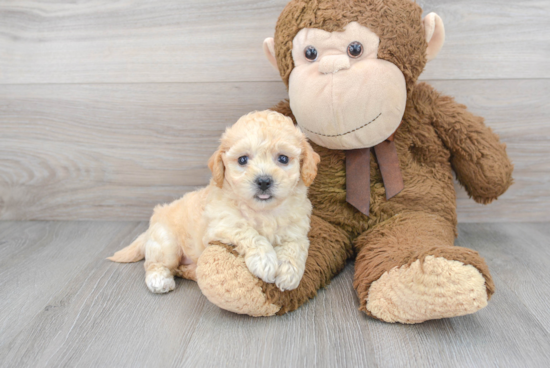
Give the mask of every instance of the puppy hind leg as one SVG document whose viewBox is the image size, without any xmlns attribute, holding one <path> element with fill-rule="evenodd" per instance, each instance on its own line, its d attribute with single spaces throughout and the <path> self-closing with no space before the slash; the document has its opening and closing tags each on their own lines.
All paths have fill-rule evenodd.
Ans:
<svg viewBox="0 0 550 368">
<path fill-rule="evenodd" d="M 196 263 L 193 263 L 189 264 L 183 264 L 178 267 L 175 271 L 176 276 L 190 280 L 197 281 L 196 272 L 197 265 Z"/>
<path fill-rule="evenodd" d="M 145 256 L 146 284 L 150 291 L 154 293 L 165 293 L 175 289 L 174 275 L 178 266 L 181 255 L 181 249 L 175 236 L 167 226 L 158 222 L 149 228 L 149 238 L 145 247 Z"/>
</svg>

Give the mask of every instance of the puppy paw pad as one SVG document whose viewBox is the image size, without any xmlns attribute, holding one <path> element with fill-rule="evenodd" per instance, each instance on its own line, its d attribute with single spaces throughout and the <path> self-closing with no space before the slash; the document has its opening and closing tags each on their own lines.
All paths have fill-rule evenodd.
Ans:
<svg viewBox="0 0 550 368">
<path fill-rule="evenodd" d="M 278 267 L 278 260 L 275 251 L 263 252 L 265 251 L 254 251 L 249 254 L 245 257 L 245 261 L 248 268 L 252 274 L 259 278 L 268 283 L 272 283 L 275 281 L 275 277 Z"/>
<path fill-rule="evenodd" d="M 154 293 L 166 293 L 175 289 L 175 281 L 173 277 L 168 277 L 162 273 L 154 272 L 146 275 L 146 284 L 150 291 Z"/>
<path fill-rule="evenodd" d="M 292 290 L 297 288 L 301 280 L 303 273 L 299 271 L 296 267 L 292 265 L 288 262 L 282 262 L 279 267 L 276 277 L 275 282 L 276 286 L 282 291 L 288 290 Z"/>
</svg>

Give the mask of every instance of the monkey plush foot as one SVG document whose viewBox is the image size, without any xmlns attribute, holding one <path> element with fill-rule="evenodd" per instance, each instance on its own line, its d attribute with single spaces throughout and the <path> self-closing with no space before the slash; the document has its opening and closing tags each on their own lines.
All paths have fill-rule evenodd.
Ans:
<svg viewBox="0 0 550 368">
<path fill-rule="evenodd" d="M 441 257 L 427 256 L 422 264 L 418 259 L 409 266 L 396 267 L 385 273 L 370 286 L 366 303 L 367 311 L 374 317 L 387 322 L 418 323 L 428 320 L 453 317 L 473 313 L 487 305 L 488 299 L 484 276 L 473 266 Z"/>
<path fill-rule="evenodd" d="M 247 267 L 244 258 L 240 256 L 229 246 L 219 243 L 211 245 L 205 249 L 198 261 L 196 272 L 197 282 L 203 294 L 214 304 L 223 309 L 240 314 L 247 314 L 253 316 L 271 316 L 277 313 L 281 307 L 268 301 L 263 289 L 264 283 L 250 272 Z"/>
</svg>

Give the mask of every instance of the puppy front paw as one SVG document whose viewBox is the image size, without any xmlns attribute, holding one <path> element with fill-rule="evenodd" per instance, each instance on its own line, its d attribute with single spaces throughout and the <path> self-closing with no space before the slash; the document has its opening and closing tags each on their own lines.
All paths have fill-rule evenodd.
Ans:
<svg viewBox="0 0 550 368">
<path fill-rule="evenodd" d="M 175 282 L 174 278 L 170 272 L 166 269 L 167 270 L 158 270 L 150 271 L 146 273 L 146 284 L 150 291 L 154 293 L 166 293 L 175 289 Z"/>
<path fill-rule="evenodd" d="M 277 256 L 274 250 L 264 251 L 266 250 L 254 250 L 247 253 L 245 257 L 245 262 L 248 268 L 252 274 L 259 278 L 268 283 L 272 283 L 275 281 L 275 277 L 278 267 L 278 261 Z"/>
<path fill-rule="evenodd" d="M 303 274 L 303 270 L 299 269 L 288 261 L 282 261 L 278 268 L 275 281 L 276 286 L 282 291 L 288 290 L 292 290 L 297 288 L 302 278 Z"/>
</svg>

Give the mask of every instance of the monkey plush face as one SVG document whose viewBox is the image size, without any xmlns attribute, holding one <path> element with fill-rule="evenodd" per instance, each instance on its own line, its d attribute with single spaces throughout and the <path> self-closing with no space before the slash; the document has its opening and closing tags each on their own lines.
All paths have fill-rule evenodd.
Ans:
<svg viewBox="0 0 550 368">
<path fill-rule="evenodd" d="M 356 22 L 348 23 L 343 32 L 327 32 L 323 30 L 307 28 L 300 30 L 293 40 L 292 54 L 294 66 L 289 79 L 289 89 L 290 105 L 300 127 L 309 139 L 322 146 L 332 149 L 354 149 L 371 147 L 387 139 L 399 126 L 405 109 L 407 94 L 405 79 L 401 71 L 394 64 L 378 58 L 379 37 L 373 32 Z"/>
<path fill-rule="evenodd" d="M 292 0 L 285 8 L 277 23 L 275 39 L 269 38 L 264 41 L 264 51 L 272 65 L 278 69 L 288 88 L 291 108 L 298 124 L 309 139 L 326 148 L 347 150 L 372 147 L 389 138 L 399 126 L 405 110 L 408 95 L 427 62 L 435 57 L 444 42 L 444 29 L 441 20 L 435 13 L 429 13 L 422 22 L 422 9 L 412 0 L 385 0 L 382 7 L 381 2 L 373 0 L 320 0 L 312 1 Z"/>
</svg>

